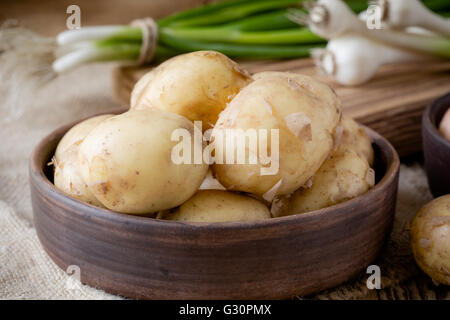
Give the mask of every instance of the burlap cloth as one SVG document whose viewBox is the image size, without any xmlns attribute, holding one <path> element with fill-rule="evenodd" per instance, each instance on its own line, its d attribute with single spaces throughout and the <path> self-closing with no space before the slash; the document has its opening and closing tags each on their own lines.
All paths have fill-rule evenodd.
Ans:
<svg viewBox="0 0 450 320">
<path fill-rule="evenodd" d="M 28 159 L 32 149 L 41 138 L 60 125 L 82 117 L 118 107 L 111 97 L 111 65 L 93 65 L 80 68 L 70 73 L 61 76 L 33 91 L 4 74 L 0 82 L 0 134 L 1 138 L 0 171 L 0 298 L 7 299 L 111 299 L 118 298 L 101 291 L 72 281 L 72 278 L 54 264 L 42 249 L 36 235 L 33 224 L 27 173 Z M 402 165 L 395 223 L 393 233 L 380 258 L 375 263 L 381 267 L 382 279 L 382 290 L 368 290 L 366 284 L 368 275 L 363 272 L 359 278 L 332 290 L 307 298 L 334 299 L 441 298 L 449 297 L 448 290 L 437 296 L 435 287 L 424 277 L 419 284 L 416 276 L 420 274 L 411 255 L 408 240 L 408 222 L 421 206 L 431 199 L 423 170 L 417 163 L 409 166 Z"/>
</svg>

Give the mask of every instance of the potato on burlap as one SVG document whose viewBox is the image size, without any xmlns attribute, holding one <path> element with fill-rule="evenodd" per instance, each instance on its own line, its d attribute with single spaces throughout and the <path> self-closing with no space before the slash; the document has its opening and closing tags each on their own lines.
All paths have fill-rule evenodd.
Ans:
<svg viewBox="0 0 450 320">
<path fill-rule="evenodd" d="M 420 268 L 433 279 L 434 282 L 441 284 L 450 285 L 450 195 L 445 195 L 435 199 L 423 207 L 413 219 L 411 227 L 411 244 L 413 253 L 416 261 Z"/>
<path fill-rule="evenodd" d="M 191 156 L 188 162 L 178 164 L 174 161 L 172 151 L 179 143 L 171 138 L 176 129 L 188 131 L 192 156 L 196 147 L 202 149 L 201 143 L 194 139 L 194 126 L 192 122 L 179 115 L 153 108 L 125 113 L 108 119 L 94 129 L 85 139 L 81 145 L 79 155 L 79 162 L 82 175 L 90 190 L 103 205 L 109 209 L 124 213 L 145 214 L 175 207 L 187 200 L 196 192 L 206 175 L 209 166 L 204 163 L 195 164 Z"/>
<path fill-rule="evenodd" d="M 225 108 L 227 103 L 244 87 L 252 80 L 248 72 L 223 54 L 213 51 L 198 51 L 177 56 L 163 63 L 140 80 L 135 87 L 131 96 L 131 110 L 153 107 L 179 114 L 193 121 L 202 121 L 203 130 L 213 127 L 217 120 L 219 113 Z"/>
<path fill-rule="evenodd" d="M 178 208 L 172 211 L 161 213 L 157 216 L 160 219 L 180 221 L 205 222 L 249 221 L 271 218 L 268 208 L 260 202 L 247 196 L 227 191 L 215 190 L 200 190 L 194 196 L 184 203 Z"/>
<path fill-rule="evenodd" d="M 258 160 L 256 164 L 251 164 L 249 160 L 250 144 L 246 145 L 246 159 L 245 164 L 216 163 L 212 167 L 216 178 L 229 190 L 242 191 L 262 196 L 270 202 L 276 196 L 292 193 L 307 182 L 315 173 L 329 155 L 333 147 L 335 130 L 341 119 L 341 105 L 339 100 L 332 89 L 307 76 L 302 76 L 301 81 L 296 79 L 296 75 L 281 73 L 263 77 L 256 76 L 256 80 L 241 90 L 221 114 L 213 132 L 214 139 L 227 129 L 257 130 L 262 129 L 268 129 L 267 134 L 257 134 L 260 142 L 266 140 L 268 150 L 258 147 Z M 262 152 L 272 155 L 276 150 L 280 151 L 278 159 L 273 159 L 270 164 L 263 164 L 260 158 Z M 279 139 L 273 139 L 278 146 L 272 146 L 271 129 L 278 129 Z M 224 145 L 228 142 L 225 134 Z M 276 171 L 269 171 L 275 167 Z"/>
</svg>

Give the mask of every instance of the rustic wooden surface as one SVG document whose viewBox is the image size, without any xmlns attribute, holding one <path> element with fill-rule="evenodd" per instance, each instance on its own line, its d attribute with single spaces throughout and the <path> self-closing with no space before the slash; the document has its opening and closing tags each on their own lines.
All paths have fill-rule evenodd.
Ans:
<svg viewBox="0 0 450 320">
<path fill-rule="evenodd" d="M 57 264 L 64 269 L 73 264 L 81 266 L 81 281 L 109 292 L 132 298 L 175 299 L 273 299 L 307 295 L 335 286 L 354 277 L 375 259 L 389 235 L 394 217 L 399 168 L 399 160 L 393 148 L 381 137 L 373 131 L 369 132 L 374 142 L 377 178 L 377 185 L 364 195 L 335 206 L 304 214 L 251 222 L 235 222 L 210 224 L 174 222 L 121 214 L 87 205 L 71 198 L 58 191 L 47 177 L 51 175 L 48 163 L 60 138 L 73 124 L 58 129 L 42 140 L 33 153 L 30 160 L 30 180 L 34 222 L 38 236 L 46 251 Z"/>
<path fill-rule="evenodd" d="M 421 116 L 426 106 L 438 97 L 450 92 L 450 62 L 432 61 L 425 63 L 392 65 L 381 68 L 374 79 L 368 83 L 358 87 L 346 87 L 338 85 L 320 73 L 309 58 L 284 61 L 263 61 L 241 62 L 252 73 L 271 70 L 297 72 L 314 76 L 330 84 L 336 91 L 343 102 L 344 112 L 363 124 L 373 129 L 388 139 L 402 156 L 408 155 L 421 150 Z M 141 68 L 125 67 L 117 69 L 113 75 L 115 97 L 124 105 L 129 104 L 130 93 L 135 83 L 150 68 Z"/>
</svg>

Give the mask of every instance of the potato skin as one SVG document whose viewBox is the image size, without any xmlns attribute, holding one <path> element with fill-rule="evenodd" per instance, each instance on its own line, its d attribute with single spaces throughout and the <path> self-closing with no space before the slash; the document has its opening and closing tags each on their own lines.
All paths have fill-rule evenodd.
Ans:
<svg viewBox="0 0 450 320">
<path fill-rule="evenodd" d="M 341 136 L 334 142 L 338 143 L 331 155 L 322 165 L 310 181 L 311 185 L 301 188 L 296 191 L 287 199 L 279 199 L 280 203 L 272 206 L 272 214 L 275 216 L 281 216 L 309 212 L 337 204 L 366 193 L 375 184 L 375 172 L 370 168 L 374 156 L 370 138 L 365 132 L 353 119 L 343 116 L 340 126 L 341 128 Z"/>
<path fill-rule="evenodd" d="M 213 51 L 198 51 L 177 56 L 163 63 L 144 77 L 146 79 L 139 81 L 132 93 L 131 110 L 153 107 L 179 114 L 193 121 L 202 120 L 203 130 L 212 128 L 216 122 L 219 114 L 233 97 L 252 80 L 250 74 L 233 61 L 221 53 Z"/>
<path fill-rule="evenodd" d="M 353 119 L 349 117 L 343 116 L 341 121 L 342 133 L 341 140 L 338 148 L 343 152 L 347 149 L 354 151 L 367 160 L 370 166 L 373 166 L 374 160 L 374 152 L 372 146 L 372 141 L 363 128 L 360 127 Z"/>
<path fill-rule="evenodd" d="M 112 114 L 106 114 L 93 117 L 79 123 L 70 129 L 62 138 L 58 145 L 53 158 L 54 172 L 54 183 L 57 188 L 67 194 L 81 201 L 97 206 L 102 207 L 101 204 L 90 191 L 82 178 L 78 163 L 78 156 L 79 146 L 87 135 L 99 124 L 103 121 L 113 116 Z"/>
<path fill-rule="evenodd" d="M 155 75 L 155 69 L 152 69 L 141 77 L 135 85 L 132 91 L 130 98 L 130 105 L 132 109 L 136 106 L 141 99 L 144 99 L 143 95 L 146 90 L 146 89 L 149 84 L 153 79 Z"/>
<path fill-rule="evenodd" d="M 63 152 L 59 154 L 58 158 L 54 157 L 53 161 L 54 169 L 54 183 L 57 189 L 76 199 L 95 206 L 103 207 L 101 203 L 96 198 L 89 190 L 88 187 L 82 178 L 79 168 L 78 161 L 79 144 L 74 144 Z"/>
<path fill-rule="evenodd" d="M 329 155 L 332 150 L 334 142 L 333 135 L 341 117 L 341 104 L 330 88 L 324 89 L 329 91 L 330 98 L 325 99 L 320 96 L 311 88 L 316 85 L 316 81 L 309 77 L 303 76 L 300 82 L 288 75 L 283 73 L 259 78 L 241 90 L 221 114 L 213 132 L 213 136 L 216 130 L 232 128 L 237 129 L 267 129 L 270 135 L 270 129 L 279 129 L 279 172 L 274 175 L 260 175 L 262 164 L 238 164 L 214 164 L 212 168 L 216 177 L 227 189 L 263 195 L 274 188 L 279 183 L 276 195 L 282 195 L 291 193 L 306 183 L 314 174 Z M 295 115 L 303 115 L 305 119 L 310 121 L 310 126 L 306 125 L 297 132 L 290 127 L 287 119 Z M 269 138 L 268 144 L 270 155 L 271 151 Z"/>
<path fill-rule="evenodd" d="M 346 201 L 367 192 L 373 185 L 368 176 L 371 169 L 366 159 L 352 150 L 345 150 L 344 152 L 334 153 L 320 168 L 313 178 L 311 187 L 301 188 L 292 194 L 290 201 L 288 210 L 279 212 L 277 216 L 302 213 L 313 211 Z"/>
<path fill-rule="evenodd" d="M 218 190 L 200 190 L 191 198 L 174 211 L 159 214 L 157 218 L 177 221 L 208 222 L 249 221 L 271 218 L 268 208 L 260 202 L 247 196 L 231 192 Z"/>
<path fill-rule="evenodd" d="M 436 282 L 441 284 L 450 285 L 450 195 L 445 195 L 435 199 L 426 205 L 417 213 L 412 222 L 410 233 L 412 250 L 416 261 L 420 268 Z"/>
<path fill-rule="evenodd" d="M 63 153 L 68 149 L 74 144 L 80 144 L 87 135 L 99 124 L 103 121 L 115 115 L 111 114 L 101 115 L 92 117 L 79 123 L 71 128 L 63 137 L 58 144 L 57 148 L 55 152 L 55 157 L 58 159 L 62 153 Z"/>
<path fill-rule="evenodd" d="M 193 138 L 194 125 L 188 119 L 175 114 L 152 108 L 151 109 L 131 111 L 108 119 L 95 128 L 85 139 L 81 145 L 79 155 L 79 161 L 81 173 L 90 190 L 103 205 L 109 209 L 119 212 L 137 214 L 145 214 L 171 208 L 179 205 L 188 199 L 196 192 L 206 175 L 208 168 L 207 164 L 175 164 L 172 160 L 172 148 L 179 143 L 170 139 L 174 130 L 182 128 L 187 129 Z M 194 144 L 192 137 L 191 144 L 193 150 Z"/>
<path fill-rule="evenodd" d="M 341 101 L 340 101 L 332 87 L 327 84 L 317 80 L 309 76 L 297 73 L 286 72 L 272 71 L 266 71 L 253 74 L 252 76 L 254 80 L 276 78 L 290 79 L 294 80 L 302 87 L 306 89 L 316 96 L 320 97 L 325 103 L 332 106 L 336 106 L 337 108 L 341 109 Z M 327 111 L 331 113 L 325 117 L 330 119 L 334 119 L 334 112 L 333 108 L 329 108 L 331 109 L 321 111 Z"/>
</svg>

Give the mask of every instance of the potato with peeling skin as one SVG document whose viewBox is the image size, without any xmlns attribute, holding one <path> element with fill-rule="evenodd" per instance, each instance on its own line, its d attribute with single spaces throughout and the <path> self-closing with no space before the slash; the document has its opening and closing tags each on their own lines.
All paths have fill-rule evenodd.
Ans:
<svg viewBox="0 0 450 320">
<path fill-rule="evenodd" d="M 423 207 L 413 219 L 411 227 L 411 244 L 413 253 L 416 261 L 420 268 L 437 283 L 441 284 L 450 285 L 450 195 L 445 195 L 435 199 Z"/>
<path fill-rule="evenodd" d="M 212 166 L 215 176 L 227 189 L 251 193 L 262 196 L 270 202 L 276 196 L 292 193 L 307 182 L 314 174 L 328 157 L 332 150 L 334 142 L 334 132 L 340 121 L 341 115 L 341 104 L 330 88 L 328 88 L 330 98 L 324 98 L 311 89 L 323 84 L 316 84 L 315 80 L 309 77 L 303 76 L 301 82 L 284 74 L 279 75 L 275 74 L 268 77 L 259 78 L 240 91 L 238 95 L 233 99 L 222 113 L 213 131 L 213 136 L 217 135 L 217 131 L 230 128 L 235 129 L 267 129 L 270 137 L 270 129 L 279 129 L 279 169 L 276 174 L 268 175 L 261 175 L 261 168 L 266 167 L 259 160 L 257 164 L 249 164 L 248 153 L 248 143 L 246 153 L 246 164 L 216 164 Z M 270 138 L 267 138 L 268 156 L 272 152 Z M 330 99 L 333 94 L 335 99 Z"/>
<path fill-rule="evenodd" d="M 345 150 L 344 152 L 334 153 L 320 168 L 312 179 L 312 186 L 301 188 L 292 194 L 289 199 L 287 206 L 278 211 L 272 208 L 272 214 L 275 216 L 281 216 L 308 212 L 331 206 L 348 200 L 365 193 L 374 185 L 374 172 L 370 167 L 366 159 L 352 150 Z"/>
<path fill-rule="evenodd" d="M 332 87 L 327 84 L 317 80 L 309 76 L 301 74 L 288 72 L 270 71 L 266 71 L 253 74 L 252 76 L 254 80 L 262 79 L 279 78 L 289 79 L 293 80 L 300 86 L 306 89 L 323 100 L 330 105 L 336 106 L 340 111 L 341 107 L 341 101 L 340 101 Z M 331 113 L 326 116 L 332 119 L 333 117 L 334 109 L 321 110 Z M 296 86 L 296 83 L 291 82 L 292 85 Z"/>
<path fill-rule="evenodd" d="M 247 221 L 266 219 L 271 218 L 270 212 L 266 206 L 260 202 L 247 196 L 227 191 L 213 190 L 199 190 L 193 197 L 171 212 L 160 213 L 157 218 L 161 219 L 179 221 L 204 222 L 208 222 Z"/>
<path fill-rule="evenodd" d="M 79 123 L 71 128 L 63 137 L 59 143 L 55 152 L 55 156 L 57 160 L 61 155 L 63 153 L 68 149 L 74 144 L 80 144 L 87 135 L 99 124 L 103 121 L 113 116 L 115 116 L 110 114 L 101 115 L 92 117 Z"/>
<path fill-rule="evenodd" d="M 191 142 L 191 155 L 197 142 L 193 138 L 194 126 L 192 122 L 182 116 L 157 109 L 152 109 L 130 111 L 108 119 L 95 128 L 84 140 L 80 147 L 79 158 L 80 169 L 84 180 L 95 197 L 107 208 L 119 212 L 137 214 L 146 214 L 175 207 L 187 200 L 196 192 L 206 175 L 208 167 L 205 163 L 199 164 L 176 164 L 172 158 L 172 150 L 179 142 L 170 140 L 175 129 L 185 129 L 189 131 Z"/>
<path fill-rule="evenodd" d="M 221 53 L 213 51 L 198 51 L 175 57 L 165 62 L 145 76 L 143 80 L 138 82 L 132 93 L 131 102 L 131 110 L 153 107 L 179 114 L 193 121 L 202 121 L 203 131 L 213 127 L 217 120 L 219 113 L 225 108 L 227 103 L 244 87 L 252 80 L 250 74 L 236 63 Z"/>
<path fill-rule="evenodd" d="M 274 216 L 281 216 L 312 211 L 327 207 L 353 198 L 365 193 L 375 184 L 375 173 L 371 166 L 373 162 L 373 151 L 370 138 L 356 122 L 350 118 L 343 116 L 340 126 L 342 130 L 337 142 L 338 144 L 329 159 L 326 160 L 310 181 L 310 185 L 301 188 L 295 192 L 287 199 L 277 199 L 277 202 L 272 206 L 271 211 Z"/>
<path fill-rule="evenodd" d="M 343 116 L 341 123 L 342 130 L 342 134 L 340 138 L 340 143 L 338 147 L 342 153 L 346 149 L 353 150 L 368 161 L 369 165 L 372 166 L 374 162 L 374 152 L 372 146 L 372 141 L 363 128 L 358 125 L 353 119 L 349 117 Z"/>
<path fill-rule="evenodd" d="M 103 207 L 101 203 L 96 198 L 89 190 L 87 185 L 82 178 L 79 168 L 78 159 L 79 145 L 74 144 L 63 152 L 59 154 L 58 158 L 54 157 L 53 161 L 54 169 L 54 183 L 57 189 L 76 199 L 95 206 Z"/>
<path fill-rule="evenodd" d="M 52 160 L 54 167 L 54 181 L 55 187 L 72 197 L 89 204 L 102 207 L 102 205 L 88 189 L 88 188 L 81 176 L 78 163 L 78 156 L 79 146 L 87 135 L 99 124 L 114 115 L 108 114 L 104 115 L 96 116 L 83 121 L 71 128 L 62 138 L 58 145 Z"/>
</svg>

